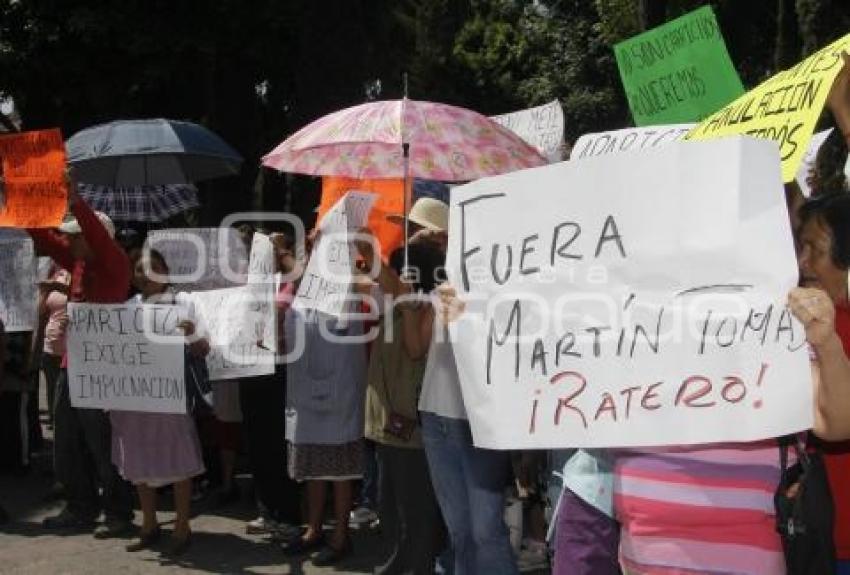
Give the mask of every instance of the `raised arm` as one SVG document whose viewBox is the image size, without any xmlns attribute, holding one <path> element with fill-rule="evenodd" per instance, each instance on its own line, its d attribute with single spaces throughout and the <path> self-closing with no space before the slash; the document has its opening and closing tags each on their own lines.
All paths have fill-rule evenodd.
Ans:
<svg viewBox="0 0 850 575">
<path fill-rule="evenodd" d="M 836 77 L 827 99 L 827 104 L 840 131 L 841 131 L 846 142 L 850 145 L 850 56 L 845 52 L 843 55 L 844 63 L 842 68 Z"/>
<path fill-rule="evenodd" d="M 69 270 L 73 270 L 74 264 L 74 259 L 70 251 L 68 242 L 66 238 L 53 229 L 36 228 L 26 229 L 33 240 L 35 250 L 38 255 L 50 257 L 54 262 L 63 268 Z"/>
<path fill-rule="evenodd" d="M 123 251 L 104 226 L 93 210 L 72 188 L 69 192 L 69 197 L 71 204 L 71 210 L 80 225 L 81 234 L 91 248 L 95 259 L 102 257 L 123 257 Z"/>
<path fill-rule="evenodd" d="M 408 285 L 404 284 L 394 270 L 383 262 L 375 250 L 375 239 L 371 231 L 367 228 L 361 228 L 354 237 L 353 244 L 365 262 L 368 272 L 376 274 L 373 278 L 384 294 L 390 295 L 395 298 L 410 291 Z"/>
<path fill-rule="evenodd" d="M 435 318 L 433 307 L 428 304 L 415 305 L 411 303 L 405 303 L 401 305 L 403 317 L 403 343 L 408 356 L 414 361 L 425 357 L 429 350 Z"/>
<path fill-rule="evenodd" d="M 819 289 L 795 288 L 789 295 L 789 307 L 805 328 L 807 338 L 816 356 L 812 363 L 815 402 L 814 433 L 822 439 L 830 441 L 844 440 L 850 438 L 850 362 L 846 355 L 841 341 L 835 331 L 835 310 L 832 302 L 826 293 Z"/>
</svg>

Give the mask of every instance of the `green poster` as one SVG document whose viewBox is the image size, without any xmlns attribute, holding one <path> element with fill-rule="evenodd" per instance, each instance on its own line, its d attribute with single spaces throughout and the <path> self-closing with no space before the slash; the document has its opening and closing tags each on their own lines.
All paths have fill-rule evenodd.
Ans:
<svg viewBox="0 0 850 575">
<path fill-rule="evenodd" d="M 699 121 L 743 94 L 744 89 L 730 58 L 713 11 L 708 5 L 614 46 L 618 67 L 636 126 L 682 123 Z"/>
</svg>

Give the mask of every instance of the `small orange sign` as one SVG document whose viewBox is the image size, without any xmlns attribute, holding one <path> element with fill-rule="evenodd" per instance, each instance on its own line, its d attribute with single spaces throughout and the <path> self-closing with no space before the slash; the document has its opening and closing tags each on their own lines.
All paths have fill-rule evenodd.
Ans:
<svg viewBox="0 0 850 575">
<path fill-rule="evenodd" d="M 59 128 L 0 136 L 0 165 L 2 180 L 3 202 L 0 208 L 0 227 L 33 228 L 44 228 L 57 227 L 61 222 L 67 210 L 68 191 L 65 176 L 66 157 L 61 133 Z"/>
</svg>

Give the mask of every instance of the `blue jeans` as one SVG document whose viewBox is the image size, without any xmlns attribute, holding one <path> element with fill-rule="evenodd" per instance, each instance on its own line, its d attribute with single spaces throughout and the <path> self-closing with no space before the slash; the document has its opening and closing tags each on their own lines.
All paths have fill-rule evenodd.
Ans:
<svg viewBox="0 0 850 575">
<path fill-rule="evenodd" d="M 836 575 L 850 575 L 850 561 L 846 560 L 838 560 L 836 568 Z"/>
<path fill-rule="evenodd" d="M 508 530 L 504 522 L 505 497 L 504 493 L 509 475 L 509 452 L 480 449 L 473 446 L 471 431 L 467 421 L 447 418 L 422 411 L 422 436 L 434 489 L 448 529 L 455 558 L 454 575 L 518 575 L 519 571 L 510 544 Z"/>
</svg>

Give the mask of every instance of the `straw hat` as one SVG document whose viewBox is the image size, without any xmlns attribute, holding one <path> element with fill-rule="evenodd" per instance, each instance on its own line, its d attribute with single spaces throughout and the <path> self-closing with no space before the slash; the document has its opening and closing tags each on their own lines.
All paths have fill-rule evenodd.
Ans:
<svg viewBox="0 0 850 575">
<path fill-rule="evenodd" d="M 409 213 L 409 221 L 428 229 L 436 231 L 446 232 L 448 227 L 449 206 L 444 202 L 428 197 L 418 198 L 412 207 Z M 387 219 L 395 223 L 402 224 L 404 219 L 402 215 L 396 214 L 387 216 Z"/>
</svg>

